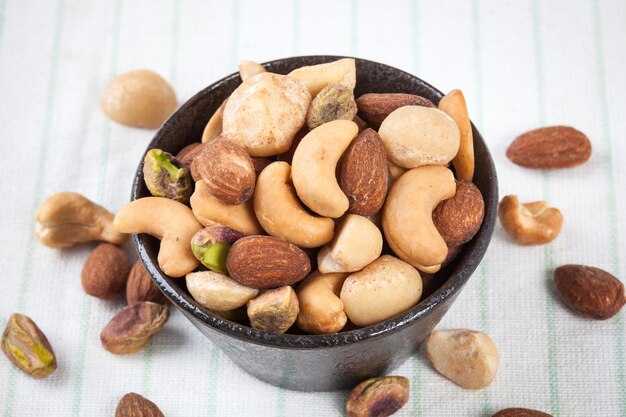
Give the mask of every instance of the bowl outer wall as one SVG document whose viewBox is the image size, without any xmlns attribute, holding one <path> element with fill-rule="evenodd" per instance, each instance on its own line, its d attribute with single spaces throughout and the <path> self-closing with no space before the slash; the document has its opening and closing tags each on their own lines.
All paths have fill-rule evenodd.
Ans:
<svg viewBox="0 0 626 417">
<path fill-rule="evenodd" d="M 350 388 L 364 379 L 384 373 L 398 366 L 413 354 L 450 307 L 486 252 L 492 235 L 497 213 L 498 193 L 497 176 L 492 158 L 479 132 L 473 127 L 476 167 L 474 182 L 481 191 L 485 201 L 485 216 L 481 228 L 473 240 L 469 242 L 450 268 L 451 275 L 441 287 L 411 310 L 384 322 L 363 328 L 331 335 L 302 335 L 292 334 L 278 335 L 254 329 L 222 318 L 199 306 L 187 292 L 183 279 L 167 277 L 157 266 L 158 240 L 145 234 L 134 235 L 133 240 L 139 256 L 156 284 L 196 327 L 243 369 L 262 380 L 285 388 L 310 391 L 320 391 Z M 162 126 L 146 149 L 159 148 L 175 154 L 186 145 L 200 140 L 204 128 L 211 115 L 241 82 L 238 73 L 234 73 L 205 88 L 182 105 Z M 394 92 L 411 93 L 423 96 L 437 104 L 442 96 L 441 92 L 413 75 L 383 64 L 356 58 L 357 69 L 356 97 L 367 92 Z M 333 56 L 304 56 L 277 60 L 262 64 L 271 72 L 286 73 L 300 66 L 329 62 L 345 57 Z M 140 161 L 133 184 L 131 200 L 151 195 L 143 182 L 142 163 Z"/>
</svg>

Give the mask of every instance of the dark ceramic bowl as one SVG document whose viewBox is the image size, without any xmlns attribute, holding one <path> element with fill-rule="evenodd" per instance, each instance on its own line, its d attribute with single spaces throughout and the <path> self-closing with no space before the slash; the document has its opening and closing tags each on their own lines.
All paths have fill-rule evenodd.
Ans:
<svg viewBox="0 0 626 417">
<path fill-rule="evenodd" d="M 452 264 L 438 275 L 446 277 L 442 283 L 428 294 L 412 309 L 394 318 L 372 326 L 329 335 L 274 334 L 259 330 L 221 318 L 197 304 L 186 290 L 184 279 L 167 277 L 158 267 L 157 258 L 159 243 L 156 239 L 144 234 L 134 236 L 134 242 L 139 255 L 155 282 L 177 308 L 206 336 L 244 370 L 264 381 L 286 388 L 309 391 L 322 391 L 349 388 L 369 377 L 380 375 L 397 367 L 413 354 L 450 307 L 481 260 L 489 244 L 495 223 L 498 199 L 496 171 L 490 154 L 479 132 L 473 128 L 476 163 L 475 183 L 482 193 L 485 201 L 485 216 L 481 229 Z M 189 100 L 167 120 L 155 136 L 147 149 L 159 148 L 174 154 L 188 144 L 200 140 L 203 129 L 212 114 L 241 82 L 238 73 L 234 73 L 205 88 Z M 356 97 L 368 92 L 398 92 L 419 94 L 438 104 L 442 93 L 417 77 L 386 65 L 357 58 L 356 63 L 357 72 Z M 331 56 L 305 56 L 277 60 L 263 64 L 270 72 L 285 74 L 300 66 L 318 64 L 333 61 L 343 57 Z M 149 196 L 143 178 L 141 162 L 133 182 L 132 199 Z"/>
</svg>

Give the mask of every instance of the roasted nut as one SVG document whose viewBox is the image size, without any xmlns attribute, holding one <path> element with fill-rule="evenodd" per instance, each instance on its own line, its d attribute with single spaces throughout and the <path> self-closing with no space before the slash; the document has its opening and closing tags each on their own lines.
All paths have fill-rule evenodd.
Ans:
<svg viewBox="0 0 626 417">
<path fill-rule="evenodd" d="M 141 261 L 138 260 L 132 268 L 128 277 L 126 288 L 126 297 L 128 305 L 132 305 L 138 302 L 145 301 L 149 301 L 160 304 L 167 305 L 168 302 L 165 296 L 153 282 L 148 272 Z"/>
<path fill-rule="evenodd" d="M 150 70 L 134 70 L 116 76 L 108 85 L 102 95 L 101 100 L 102 109 L 112 120 L 125 125 L 152 129 L 160 126 L 176 108 L 176 96 L 174 90 L 161 76 Z"/>
<path fill-rule="evenodd" d="M 223 273 L 227 273 L 226 266 L 226 259 L 231 246 L 235 241 L 243 237 L 243 233 L 225 226 L 217 225 L 202 229 L 193 236 L 191 242 L 192 252 L 196 257 L 204 266 L 213 271 Z"/>
<path fill-rule="evenodd" d="M 322 274 L 317 271 L 307 277 L 297 288 L 297 292 L 300 310 L 298 314 L 296 323 L 299 328 L 307 332 L 315 334 L 323 334 L 339 332 L 347 323 L 347 317 L 344 311 L 343 303 L 339 297 L 344 282 L 348 274 L 342 273 L 336 273 Z"/>
<path fill-rule="evenodd" d="M 507 150 L 506 155 L 513 163 L 527 168 L 544 169 L 573 167 L 584 163 L 590 158 L 592 150 L 591 143 L 585 134 L 569 126 L 550 126 L 526 132 L 515 139 Z"/>
<path fill-rule="evenodd" d="M 573 310 L 585 316 L 602 320 L 609 319 L 618 313 L 625 304 L 624 286 L 621 281 L 611 274 L 598 268 L 581 265 L 564 265 L 557 268 L 554 273 L 554 279 L 557 291 L 565 304 Z"/>
<path fill-rule="evenodd" d="M 393 414 L 404 406 L 407 402 L 409 398 L 409 381 L 406 377 L 398 376 L 389 376 L 380 378 L 372 378 L 365 381 L 356 386 L 352 391 L 347 401 L 346 410 L 349 417 L 385 417 Z"/>
<path fill-rule="evenodd" d="M 458 152 L 452 161 L 457 179 L 471 182 L 473 178 L 475 165 L 474 157 L 473 138 L 472 128 L 468 113 L 464 96 L 460 89 L 454 89 L 442 98 L 439 103 L 439 109 L 445 112 L 453 118 L 459 128 L 460 134 L 460 144 Z"/>
<path fill-rule="evenodd" d="M 70 247 L 77 243 L 96 241 L 100 240 L 119 245 L 125 243 L 130 235 L 116 231 L 113 224 L 114 214 L 94 203 L 80 194 L 72 192 L 60 192 L 50 196 L 40 205 L 35 214 L 36 225 L 35 230 L 36 237 L 46 246 L 57 248 Z"/>
<path fill-rule="evenodd" d="M 332 219 L 314 216 L 305 210 L 300 204 L 290 179 L 291 167 L 285 162 L 278 161 L 271 164 L 259 175 L 254 196 L 254 207 L 257 219 L 268 234 L 288 241 L 302 248 L 313 248 L 322 246 L 332 240 L 335 226 Z"/>
<path fill-rule="evenodd" d="M 499 411 L 491 417 L 552 417 L 551 415 L 540 411 L 530 409 L 520 408 L 509 408 Z"/>
<path fill-rule="evenodd" d="M 228 255 L 227 268 L 231 277 L 242 285 L 260 289 L 271 289 L 294 284 L 307 276 L 311 269 L 309 258 L 300 248 L 286 241 L 270 236 L 247 236 L 234 243 Z"/>
<path fill-rule="evenodd" d="M 357 125 L 359 129 L 359 133 L 361 133 L 365 130 L 369 128 L 370 128 L 369 124 L 362 119 L 358 116 L 358 115 L 354 117 L 352 121 Z"/>
<path fill-rule="evenodd" d="M 212 226 L 217 224 L 221 224 L 242 232 L 245 235 L 254 235 L 263 233 L 263 230 L 259 224 L 255 216 L 253 204 L 251 199 L 240 205 L 229 205 L 225 204 L 215 197 L 211 195 L 203 181 L 197 181 L 194 194 L 190 197 L 190 202 L 193 213 L 199 222 L 205 226 Z"/>
<path fill-rule="evenodd" d="M 348 147 L 341 160 L 338 175 L 338 182 L 341 189 L 348 198 L 350 206 L 347 213 L 357 214 L 365 217 L 376 214 L 382 207 L 387 193 L 388 183 L 388 166 L 385 148 L 379 135 L 373 129 L 367 129 L 359 134 Z"/>
<path fill-rule="evenodd" d="M 268 166 L 275 161 L 274 160 L 274 159 L 259 157 L 251 157 L 252 165 L 253 163 L 254 170 L 257 175 L 257 176 Z"/>
<path fill-rule="evenodd" d="M 386 149 L 389 160 L 401 167 L 409 169 L 424 165 L 444 165 L 451 161 L 459 150 L 460 138 L 459 129 L 454 120 L 444 112 L 437 109 L 418 106 L 405 106 L 395 110 L 383 121 L 378 132 L 382 139 Z"/>
<path fill-rule="evenodd" d="M 499 356 L 497 347 L 491 338 L 487 335 L 477 331 L 462 329 L 432 331 L 426 346 L 427 354 L 435 369 L 443 375 L 465 389 L 481 389 L 487 387 L 495 377 L 498 368 Z"/>
<path fill-rule="evenodd" d="M 222 135 L 245 148 L 250 156 L 271 156 L 286 152 L 290 147 L 294 136 L 305 123 L 306 116 L 311 100 L 311 96 L 302 82 L 294 78 L 282 75 L 269 73 L 261 73 L 244 81 L 232 94 L 228 100 L 224 110 Z"/>
<path fill-rule="evenodd" d="M 171 154 L 158 149 L 151 149 L 145 154 L 143 168 L 144 180 L 148 189 L 153 196 L 168 198 L 186 204 L 193 191 L 190 172 L 180 164 Z"/>
<path fill-rule="evenodd" d="M 335 120 L 352 120 L 356 115 L 357 109 L 352 89 L 335 83 L 331 83 L 321 90 L 313 100 L 309 108 L 307 116 L 307 125 L 311 130 L 325 123 Z"/>
<path fill-rule="evenodd" d="M 251 288 L 240 284 L 226 275 L 212 271 L 203 271 L 187 274 L 186 279 L 187 287 L 190 293 L 197 302 L 204 307 L 213 311 L 220 312 L 233 310 L 243 306 L 250 300 L 257 296 L 259 292 L 257 289 Z"/>
<path fill-rule="evenodd" d="M 382 251 L 383 241 L 381 232 L 377 226 L 367 218 L 353 214 L 349 214 L 344 217 L 332 242 L 321 248 L 317 256 L 318 268 L 321 273 L 340 272 L 352 272 L 360 270 L 378 258 Z"/>
<path fill-rule="evenodd" d="M 412 106 L 435 107 L 431 101 L 423 97 L 411 94 L 397 93 L 385 93 L 381 94 L 373 93 L 367 93 L 359 97 L 356 101 L 359 116 L 376 130 L 380 128 L 381 124 L 388 115 L 398 108 L 406 106 Z"/>
<path fill-rule="evenodd" d="M 446 258 L 448 251 L 447 245 L 437 230 L 433 222 L 432 212 L 439 203 L 455 195 L 456 186 L 452 171 L 442 166 L 432 165 L 419 167 L 411 170 L 400 177 L 390 190 L 383 211 L 383 224 L 384 232 L 387 242 L 395 254 L 401 259 L 424 272 L 435 273 Z"/>
<path fill-rule="evenodd" d="M 242 81 L 246 81 L 247 79 L 259 74 L 266 72 L 266 69 L 261 65 L 253 61 L 247 60 L 242 60 L 239 64 L 238 68 L 239 68 L 240 77 Z"/>
<path fill-rule="evenodd" d="M 410 265 L 390 255 L 384 255 L 379 258 L 358 272 L 351 274 L 345 281 L 341 290 L 340 298 L 344 305 L 344 310 L 350 321 L 358 326 L 368 326 L 391 318 L 408 310 L 418 303 L 422 292 L 422 282 L 419 272 Z"/>
<path fill-rule="evenodd" d="M 449 248 L 461 245 L 471 240 L 478 231 L 482 223 L 484 215 L 484 202 L 481 192 L 472 182 L 460 181 L 456 183 L 456 193 L 452 198 L 445 200 L 438 204 L 432 214 L 434 224 L 443 239 Z"/>
<path fill-rule="evenodd" d="M 190 171 L 191 164 L 197 155 L 199 155 L 203 148 L 203 144 L 198 142 L 194 142 L 186 146 L 179 151 L 176 155 L 175 159 L 186 168 Z"/>
<path fill-rule="evenodd" d="M 250 199 L 254 191 L 256 177 L 253 163 L 243 147 L 222 137 L 218 137 L 203 149 L 200 155 L 196 157 L 194 164 L 209 192 L 215 197 L 227 205 L 239 205 Z"/>
<path fill-rule="evenodd" d="M 160 410 L 153 402 L 138 394 L 134 393 L 129 393 L 123 396 L 118 405 L 116 411 L 115 417 L 164 417 L 163 413 Z"/>
<path fill-rule="evenodd" d="M 292 178 L 297 194 L 305 205 L 318 214 L 325 217 L 337 218 L 344 214 L 349 207 L 349 200 L 338 185 L 335 174 L 337 163 L 342 154 L 357 134 L 358 128 L 354 121 L 336 120 L 318 127 L 305 136 L 300 143 L 294 154 L 292 168 Z"/>
<path fill-rule="evenodd" d="M 169 311 L 167 307 L 153 302 L 146 301 L 137 303 L 126 307 L 116 314 L 104 328 L 100 335 L 101 345 L 108 351 L 114 354 L 127 354 L 136 352 L 142 349 L 150 342 L 152 338 L 163 326 L 169 317 Z"/>
<path fill-rule="evenodd" d="M 556 238 L 561 230 L 563 222 L 563 217 L 560 211 L 556 208 L 549 207 L 548 203 L 544 201 L 540 201 L 520 204 L 517 195 L 507 195 L 500 201 L 498 215 L 503 229 L 518 243 L 524 245 L 544 244 L 550 242 Z"/>
<path fill-rule="evenodd" d="M 223 117 L 224 109 L 228 100 L 228 98 L 224 100 L 220 106 L 214 113 L 209 120 L 203 132 L 201 140 L 202 143 L 206 143 L 216 138 L 222 134 L 223 126 Z"/>
<path fill-rule="evenodd" d="M 20 369 L 29 375 L 36 378 L 45 378 L 54 372 L 57 368 L 57 364 L 54 352 L 47 338 L 35 323 L 28 317 L 18 313 L 15 313 L 10 316 L 2 336 L 1 343 L 1 349 L 9 360 Z"/>
<path fill-rule="evenodd" d="M 353 91 L 356 83 L 356 67 L 355 60 L 351 58 L 346 58 L 328 63 L 309 66 L 304 66 L 291 71 L 288 76 L 301 80 L 305 83 L 312 97 L 315 97 L 323 88 L 332 83 L 337 83 L 350 89 Z"/>
<path fill-rule="evenodd" d="M 135 200 L 123 207 L 116 216 L 114 222 L 115 228 L 119 231 L 127 233 L 147 233 L 161 240 L 158 256 L 158 263 L 163 272 L 172 277 L 181 277 L 194 270 L 200 264 L 192 252 L 190 243 L 192 236 L 203 227 L 196 219 L 190 208 L 180 203 L 169 199 L 158 197 L 147 197 Z"/>
<path fill-rule="evenodd" d="M 298 299 L 294 290 L 289 286 L 283 286 L 283 287 L 263 292 L 258 296 L 247 303 L 247 313 L 252 327 L 258 329 L 281 334 L 287 331 L 294 323 L 299 312 L 299 306 Z"/>
<path fill-rule="evenodd" d="M 390 183 L 389 188 L 396 180 L 409 170 L 406 169 L 394 164 L 393 162 L 389 161 L 388 160 L 389 182 Z"/>
<path fill-rule="evenodd" d="M 309 132 L 309 128 L 305 125 L 295 135 L 291 146 L 287 152 L 280 154 L 276 156 L 277 160 L 280 161 L 287 162 L 288 164 L 292 164 L 293 156 L 299 144 L 302 140 Z"/>
<path fill-rule="evenodd" d="M 127 282 L 128 276 L 131 269 L 131 265 L 129 257 L 123 249 L 117 246 L 107 243 L 101 243 L 95 248 L 87 259 L 83 267 L 81 275 L 81 283 L 83 288 L 86 293 L 95 297 L 105 300 L 113 299 L 122 295 Z"/>
</svg>

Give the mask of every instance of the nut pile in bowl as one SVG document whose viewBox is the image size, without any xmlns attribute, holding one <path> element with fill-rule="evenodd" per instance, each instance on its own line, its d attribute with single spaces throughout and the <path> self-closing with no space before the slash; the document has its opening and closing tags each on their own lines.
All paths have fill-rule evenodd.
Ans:
<svg viewBox="0 0 626 417">
<path fill-rule="evenodd" d="M 437 272 L 451 262 L 481 227 L 485 207 L 481 193 L 472 182 L 474 167 L 472 132 L 463 94 L 455 89 L 441 100 L 438 108 L 426 98 L 409 94 L 365 94 L 355 99 L 356 69 L 354 60 L 347 58 L 324 64 L 301 67 L 286 75 L 270 73 L 256 63 L 245 61 L 239 67 L 243 83 L 229 96 L 210 119 L 200 139 L 174 155 L 154 148 L 145 154 L 143 173 L 147 188 L 153 196 L 137 199 L 121 209 L 114 219 L 115 230 L 125 233 L 147 233 L 161 240 L 157 261 L 164 274 L 186 280 L 186 287 L 198 304 L 217 314 L 269 332 L 337 333 L 345 328 L 365 327 L 387 320 L 414 307 Z"/>
</svg>

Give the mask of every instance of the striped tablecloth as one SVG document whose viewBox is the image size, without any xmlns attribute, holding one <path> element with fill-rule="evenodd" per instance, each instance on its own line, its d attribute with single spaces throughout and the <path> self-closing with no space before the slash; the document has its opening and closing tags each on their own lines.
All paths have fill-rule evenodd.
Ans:
<svg viewBox="0 0 626 417">
<path fill-rule="evenodd" d="M 59 370 L 45 381 L 33 380 L 14 369 L 4 358 L 0 358 L 0 416 L 111 416 L 121 395 L 133 390 L 155 401 L 167 416 L 342 416 L 348 392 L 304 393 L 278 389 L 252 378 L 236 367 L 176 311 L 149 348 L 137 354 L 117 358 L 102 349 L 98 337 L 101 328 L 123 304 L 86 297 L 80 286 L 80 269 L 92 246 L 54 251 L 39 244 L 33 236 L 33 212 L 44 197 L 56 191 L 75 190 L 115 211 L 128 200 L 133 172 L 153 132 L 110 123 L 99 108 L 99 95 L 110 78 L 119 72 L 139 68 L 155 69 L 172 83 L 181 103 L 211 82 L 233 71 L 241 58 L 261 61 L 294 55 L 317 54 L 352 55 L 378 61 L 412 72 L 445 91 L 460 87 L 466 94 L 472 118 L 487 140 L 496 161 L 502 194 L 518 194 L 523 201 L 546 199 L 564 212 L 565 224 L 559 239 L 547 246 L 521 247 L 511 243 L 498 226 L 487 256 L 439 327 L 465 327 L 486 331 L 498 343 L 501 356 L 499 373 L 490 388 L 477 392 L 463 390 L 437 374 L 421 352 L 394 372 L 411 379 L 411 398 L 400 416 L 489 416 L 503 407 L 520 406 L 540 409 L 557 416 L 626 416 L 624 313 L 601 323 L 573 315 L 555 298 L 551 277 L 553 267 L 570 262 L 597 266 L 621 276 L 626 252 L 626 186 L 626 122 L 626 2 L 619 0 L 377 1 L 373 0 L 259 1 L 128 0 L 0 0 L 0 158 L 3 176 L 0 209 L 0 250 L 3 266 L 0 295 L 0 322 L 17 310 L 32 317 L 47 334 L 58 355 Z M 521 169 L 504 158 L 505 148 L 520 132 L 550 124 L 571 124 L 589 135 L 594 147 L 590 162 L 572 170 L 544 172 Z"/>
</svg>

